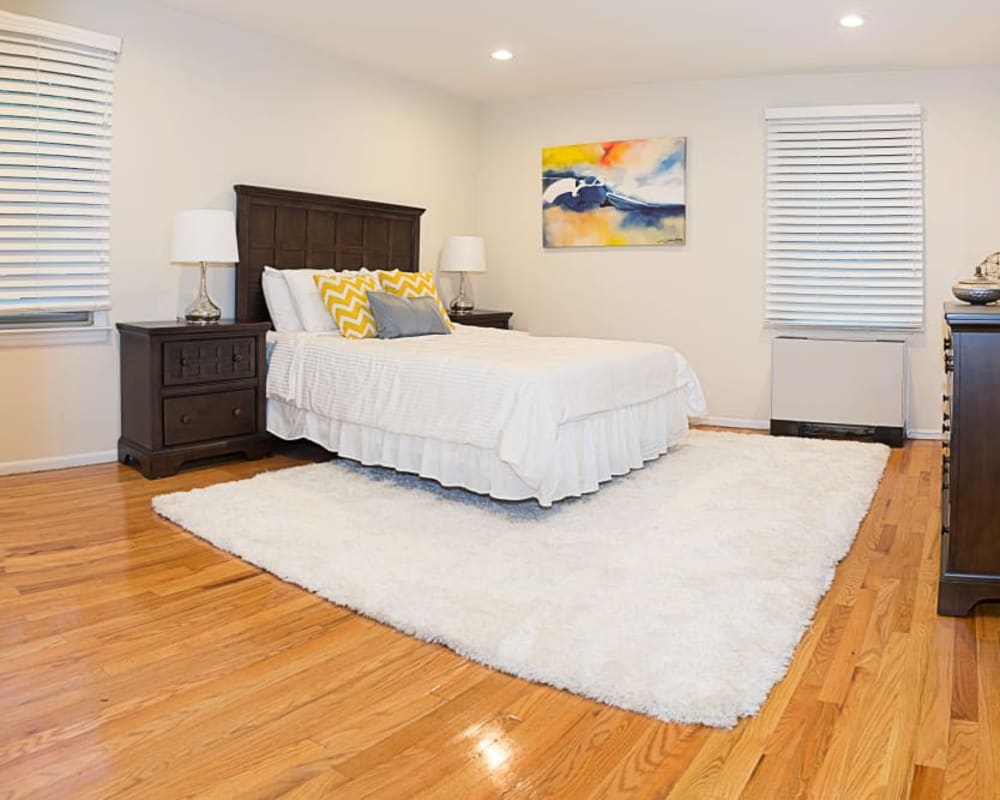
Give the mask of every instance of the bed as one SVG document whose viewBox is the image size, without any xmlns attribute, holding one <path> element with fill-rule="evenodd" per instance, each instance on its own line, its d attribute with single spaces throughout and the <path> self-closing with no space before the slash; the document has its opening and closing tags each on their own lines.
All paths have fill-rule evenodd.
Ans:
<svg viewBox="0 0 1000 800">
<path fill-rule="evenodd" d="M 686 433 L 688 417 L 706 412 L 699 382 L 684 357 L 669 347 L 647 343 L 531 336 L 527 333 L 457 325 L 452 336 L 349 340 L 331 332 L 273 332 L 268 335 L 267 430 L 282 439 L 308 439 L 343 457 L 408 472 L 504 500 L 535 499 L 542 506 L 597 490 L 605 482 L 665 453 Z M 247 186 L 237 186 L 237 223 L 240 259 L 237 269 L 237 318 L 242 321 L 269 320 L 261 284 L 264 267 L 357 269 L 364 267 L 417 271 L 421 208 Z"/>
</svg>

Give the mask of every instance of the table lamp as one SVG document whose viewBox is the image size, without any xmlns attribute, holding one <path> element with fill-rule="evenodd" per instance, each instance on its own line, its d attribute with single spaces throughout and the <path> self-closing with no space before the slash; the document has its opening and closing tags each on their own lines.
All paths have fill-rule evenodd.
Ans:
<svg viewBox="0 0 1000 800">
<path fill-rule="evenodd" d="M 171 253 L 171 262 L 184 264 L 199 263 L 201 267 L 199 294 L 184 313 L 187 322 L 206 324 L 218 321 L 222 311 L 208 296 L 206 282 L 206 265 L 210 263 L 233 264 L 239 260 L 235 227 L 235 219 L 232 211 L 217 209 L 197 209 L 177 212 L 174 220 Z"/>
<path fill-rule="evenodd" d="M 454 313 L 467 313 L 475 309 L 472 301 L 465 293 L 465 274 L 471 272 L 486 272 L 485 247 L 483 238 L 476 236 L 461 235 L 447 237 L 440 256 L 439 271 L 460 273 L 460 285 L 459 292 L 449 306 Z"/>
</svg>

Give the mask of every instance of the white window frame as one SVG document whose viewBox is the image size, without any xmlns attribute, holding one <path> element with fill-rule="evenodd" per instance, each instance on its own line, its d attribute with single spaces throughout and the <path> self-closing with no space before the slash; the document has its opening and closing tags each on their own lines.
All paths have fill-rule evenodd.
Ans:
<svg viewBox="0 0 1000 800">
<path fill-rule="evenodd" d="M 34 46 L 46 49 L 49 56 L 56 51 L 69 57 L 64 63 L 74 64 L 74 69 L 97 74 L 106 73 L 107 97 L 98 106 L 92 101 L 75 104 L 90 109 L 103 108 L 105 122 L 102 130 L 107 156 L 99 161 L 76 162 L 96 166 L 94 174 L 100 176 L 106 188 L 96 193 L 100 206 L 110 212 L 110 185 L 106 183 L 110 174 L 111 115 L 114 68 L 121 45 L 120 38 L 0 10 L 0 36 L 10 43 L 0 45 L 7 48 L 7 53 L 25 51 Z M 51 182 L 66 175 L 65 169 L 54 179 L 54 174 L 69 161 L 74 168 L 76 160 L 66 155 L 63 149 L 44 145 L 44 138 L 25 138 L 23 133 L 32 131 L 22 125 L 11 130 L 19 136 L 9 137 L 0 132 L 0 138 L 18 146 L 5 148 L 0 142 L 0 165 L 4 178 L 0 191 L 19 192 L 30 202 L 31 195 L 23 192 L 25 185 L 47 179 Z M 17 346 L 110 341 L 109 300 L 94 300 L 92 308 L 84 298 L 83 303 L 77 310 L 88 315 L 87 322 L 63 321 L 51 324 L 43 323 L 5 324 L 0 313 L 0 346 Z M 41 227 L 32 230 L 32 224 L 13 225 L 5 238 L 9 241 L 31 241 L 33 235 L 35 251 L 46 251 L 45 244 L 58 243 L 60 251 L 83 252 L 70 249 L 75 242 L 87 245 L 89 263 L 94 263 L 93 256 L 98 255 L 98 269 L 103 277 L 90 278 L 96 288 L 105 288 L 106 297 L 110 298 L 110 218 L 105 224 L 98 224 L 86 231 L 87 237 L 74 237 L 75 230 L 83 230 L 77 222 L 71 229 L 60 229 L 55 239 L 40 240 Z M 94 98 L 86 79 L 71 79 L 50 85 L 50 91 L 37 94 L 46 96 Z M 32 254 L 30 247 L 1 251 L 0 255 L 17 256 L 16 263 L 24 267 L 24 276 L 29 277 L 35 269 L 39 275 L 45 267 L 42 252 Z M 10 87 L 21 87 L 23 65 L 10 69 L 3 78 Z M 67 99 L 66 108 L 57 107 L 57 118 L 73 118 L 73 100 Z M 51 93 L 51 86 L 63 87 L 73 84 L 81 87 L 80 91 L 56 95 Z M 109 62 L 112 66 L 96 72 L 85 66 Z M 45 195 L 36 194 L 39 209 L 44 209 Z M 93 252 L 94 238 L 104 243 L 97 253 Z M 50 217 L 50 229 L 57 229 L 63 224 Z M 71 155 L 86 154 L 87 150 L 81 147 Z M 19 106 L 22 111 L 34 107 L 23 103 Z M 42 312 L 25 309 L 25 316 Z M 11 88 L 12 97 L 18 97 L 16 88 Z M 20 113 L 21 121 L 32 119 Z M 26 149 L 25 145 L 34 145 L 33 150 Z M 27 86 L 43 86 L 29 82 Z M 21 275 L 11 277 L 16 282 Z M 89 293 L 82 292 L 81 299 Z M 54 252 L 51 246 L 46 252 Z"/>
<path fill-rule="evenodd" d="M 796 330 L 883 332 L 914 332 L 923 330 L 925 297 L 923 137 L 922 108 L 916 104 L 771 108 L 766 110 L 766 163 L 765 322 L 768 327 Z"/>
</svg>

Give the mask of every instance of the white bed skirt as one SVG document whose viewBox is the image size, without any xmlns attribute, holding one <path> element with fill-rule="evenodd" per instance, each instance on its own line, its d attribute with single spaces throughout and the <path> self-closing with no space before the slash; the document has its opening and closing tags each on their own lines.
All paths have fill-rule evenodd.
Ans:
<svg viewBox="0 0 1000 800">
<path fill-rule="evenodd" d="M 339 455 L 369 465 L 383 466 L 432 479 L 447 487 L 458 487 L 503 500 L 535 499 L 544 507 L 564 498 L 597 491 L 601 484 L 657 458 L 682 438 L 687 430 L 687 398 L 682 388 L 645 403 L 595 414 L 560 426 L 552 465 L 537 487 L 524 482 L 494 451 L 474 446 L 403 434 L 331 419 L 269 397 L 267 404 L 267 430 L 285 440 L 305 438 Z"/>
</svg>

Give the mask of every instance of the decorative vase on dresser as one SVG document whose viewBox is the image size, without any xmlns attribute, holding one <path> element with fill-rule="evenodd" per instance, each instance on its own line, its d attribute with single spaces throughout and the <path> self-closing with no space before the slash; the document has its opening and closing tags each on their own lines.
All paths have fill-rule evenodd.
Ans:
<svg viewBox="0 0 1000 800">
<path fill-rule="evenodd" d="M 941 615 L 966 616 L 979 601 L 1000 601 L 1000 307 L 945 304 L 945 318 L 950 331 L 945 341 L 945 367 L 947 386 L 944 401 L 942 480 L 942 559 L 937 608 Z"/>
<path fill-rule="evenodd" d="M 205 458 L 240 454 L 253 460 L 269 454 L 270 444 L 265 425 L 265 335 L 270 322 L 194 324 L 172 321 L 158 322 L 119 323 L 121 368 L 121 437 L 118 444 L 119 462 L 135 464 L 148 479 L 175 474 L 185 463 Z"/>
</svg>

